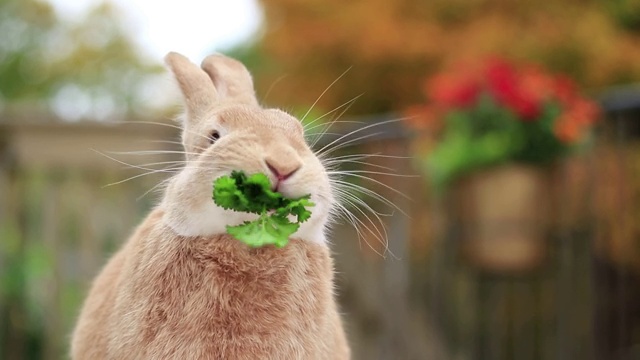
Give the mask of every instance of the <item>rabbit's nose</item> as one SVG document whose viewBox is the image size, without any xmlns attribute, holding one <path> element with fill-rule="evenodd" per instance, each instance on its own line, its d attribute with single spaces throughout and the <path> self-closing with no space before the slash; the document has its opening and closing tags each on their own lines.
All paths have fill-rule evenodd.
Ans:
<svg viewBox="0 0 640 360">
<path fill-rule="evenodd" d="M 301 163 L 297 161 L 285 161 L 277 160 L 273 158 L 264 159 L 267 166 L 272 173 L 280 181 L 285 180 L 293 175 L 296 171 L 300 169 Z"/>
</svg>

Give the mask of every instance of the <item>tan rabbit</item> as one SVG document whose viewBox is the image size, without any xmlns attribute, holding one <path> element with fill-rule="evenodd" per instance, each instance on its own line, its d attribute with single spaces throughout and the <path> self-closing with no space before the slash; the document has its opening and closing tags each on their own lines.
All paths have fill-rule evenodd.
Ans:
<svg viewBox="0 0 640 360">
<path fill-rule="evenodd" d="M 350 359 L 350 352 L 333 293 L 333 267 L 324 232 L 334 200 L 327 172 L 305 142 L 301 124 L 297 119 L 279 110 L 261 108 L 255 97 L 251 76 L 241 63 L 220 55 L 207 56 L 200 68 L 178 53 L 169 53 L 164 59 L 175 77 L 184 97 L 186 110 L 183 127 L 183 142 L 187 159 L 184 169 L 171 179 L 161 202 L 142 223 L 124 246 L 110 260 L 94 282 L 73 333 L 71 348 L 72 358 L 80 360 L 122 359 Z M 255 219 L 256 215 L 223 210 L 211 200 L 213 180 L 234 170 L 268 173 L 273 185 L 286 196 L 295 197 L 310 194 L 314 204 L 311 219 L 303 224 L 284 248 L 267 247 L 251 248 L 226 234 L 225 226 Z"/>
</svg>

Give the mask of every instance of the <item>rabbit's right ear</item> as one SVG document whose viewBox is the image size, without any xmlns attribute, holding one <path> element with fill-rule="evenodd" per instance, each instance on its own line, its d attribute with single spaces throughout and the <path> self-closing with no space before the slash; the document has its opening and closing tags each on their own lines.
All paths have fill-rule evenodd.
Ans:
<svg viewBox="0 0 640 360">
<path fill-rule="evenodd" d="M 247 69 L 241 62 L 226 56 L 219 54 L 215 54 L 207 57 L 202 61 L 201 67 L 210 77 L 219 95 L 219 100 L 250 105 L 258 105 L 251 75 Z"/>
<path fill-rule="evenodd" d="M 219 98 L 218 93 L 208 74 L 184 56 L 175 52 L 170 52 L 165 57 L 165 62 L 173 73 L 183 95 L 188 118 L 194 119 L 205 114 Z"/>
</svg>

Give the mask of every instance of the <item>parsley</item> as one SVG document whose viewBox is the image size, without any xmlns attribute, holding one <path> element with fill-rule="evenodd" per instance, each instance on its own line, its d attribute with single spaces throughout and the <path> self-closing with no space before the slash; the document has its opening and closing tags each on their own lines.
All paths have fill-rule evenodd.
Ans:
<svg viewBox="0 0 640 360">
<path fill-rule="evenodd" d="M 215 180 L 213 186 L 213 199 L 216 204 L 224 209 L 259 214 L 259 218 L 254 221 L 247 221 L 240 225 L 234 226 L 227 226 L 227 232 L 239 240 L 250 246 L 257 247 L 272 244 L 279 248 L 288 244 L 289 236 L 299 229 L 299 224 L 309 219 L 311 212 L 305 208 L 314 205 L 310 200 L 310 195 L 306 195 L 296 199 L 285 198 L 282 194 L 272 191 L 270 182 L 267 176 L 261 172 L 249 176 L 239 171 L 233 171 L 230 176 L 222 176 Z M 292 223 L 287 216 L 294 215 L 298 221 Z"/>
</svg>

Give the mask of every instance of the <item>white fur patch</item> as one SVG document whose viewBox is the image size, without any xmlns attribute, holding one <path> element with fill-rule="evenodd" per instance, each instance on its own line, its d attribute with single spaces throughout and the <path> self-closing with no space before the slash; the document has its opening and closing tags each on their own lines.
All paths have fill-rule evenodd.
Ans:
<svg viewBox="0 0 640 360">
<path fill-rule="evenodd" d="M 180 235 L 189 237 L 200 236 L 208 236 L 226 233 L 226 225 L 232 226 L 239 225 L 246 221 L 252 221 L 257 219 L 259 215 L 253 214 L 226 210 L 218 206 L 212 201 L 207 203 L 199 209 L 171 209 L 168 204 L 164 203 L 160 206 L 165 210 L 164 222 L 175 232 Z M 313 212 L 311 218 L 302 224 L 297 232 L 292 235 L 292 238 L 296 238 L 324 245 L 326 245 L 323 220 L 318 218 L 325 209 L 320 209 L 323 205 L 316 202 L 316 206 L 310 210 Z M 317 217 L 313 209 L 318 210 Z"/>
</svg>

